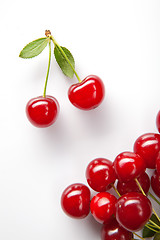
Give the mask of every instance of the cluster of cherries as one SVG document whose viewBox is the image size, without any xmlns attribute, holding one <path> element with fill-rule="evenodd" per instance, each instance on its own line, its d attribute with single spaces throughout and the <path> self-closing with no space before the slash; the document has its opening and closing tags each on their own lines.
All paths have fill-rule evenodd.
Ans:
<svg viewBox="0 0 160 240">
<path fill-rule="evenodd" d="M 68 53 L 73 60 L 73 57 L 68 49 L 59 46 L 51 34 L 50 30 L 46 30 L 45 34 L 48 39 L 49 43 L 49 60 L 48 67 L 43 95 L 31 99 L 27 104 L 26 109 L 26 113 L 29 120 L 34 126 L 42 128 L 51 126 L 56 120 L 59 112 L 59 104 L 56 98 L 52 96 L 46 95 L 46 90 L 48 78 L 51 59 L 51 47 L 50 43 L 52 40 L 56 48 L 58 48 L 61 53 L 62 57 L 60 59 L 58 63 L 64 74 L 63 68 L 71 68 L 76 76 L 79 82 L 75 84 L 71 85 L 68 91 L 68 97 L 71 103 L 76 107 L 83 110 L 90 110 L 95 108 L 99 106 L 103 100 L 105 95 L 105 89 L 104 85 L 102 81 L 98 76 L 94 75 L 88 75 L 82 82 L 75 69 L 72 63 L 68 57 Z M 33 41 L 34 45 L 30 46 L 33 43 L 29 43 L 20 53 L 20 57 L 23 57 L 23 52 L 25 52 L 24 58 L 31 58 L 31 51 L 35 45 L 35 41 Z M 28 55 L 26 55 L 27 48 L 28 46 Z M 65 65 L 63 64 L 65 60 Z M 39 54 L 40 52 L 36 53 Z M 67 51 L 67 55 L 66 52 L 64 52 Z"/>
<path fill-rule="evenodd" d="M 160 197 L 160 134 L 154 133 L 147 133 L 139 137 L 134 143 L 133 152 L 123 152 L 118 155 L 113 162 L 104 158 L 99 158 L 95 159 L 88 164 L 86 171 L 86 178 L 89 186 L 98 193 L 91 199 L 90 189 L 86 185 L 79 183 L 73 184 L 67 187 L 62 194 L 61 199 L 61 205 L 65 213 L 71 217 L 76 218 L 84 218 L 91 212 L 96 221 L 102 224 L 101 239 L 104 240 L 131 240 L 136 232 L 142 229 L 150 219 L 153 211 L 159 219 L 159 218 L 152 206 L 151 202 L 147 197 L 147 195 L 153 196 L 153 199 L 157 199 L 149 192 L 150 184 L 156 196 Z M 145 172 L 146 168 L 155 169 L 150 181 L 149 175 Z M 158 130 L 160 133 L 160 110 L 156 120 Z M 109 192 L 107 192 L 112 186 L 118 195 L 118 198 Z"/>
</svg>

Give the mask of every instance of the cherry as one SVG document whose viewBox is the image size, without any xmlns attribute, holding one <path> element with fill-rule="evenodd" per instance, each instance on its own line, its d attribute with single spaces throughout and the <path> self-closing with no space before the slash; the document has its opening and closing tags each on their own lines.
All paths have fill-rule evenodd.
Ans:
<svg viewBox="0 0 160 240">
<path fill-rule="evenodd" d="M 143 159 L 137 154 L 132 152 L 123 152 L 117 156 L 114 162 L 114 168 L 116 173 L 119 180 L 119 181 L 124 182 L 130 181 L 141 175 L 145 170 L 145 163 Z"/>
<path fill-rule="evenodd" d="M 93 75 L 89 75 L 82 81 L 78 83 L 71 85 L 71 86 L 68 91 L 68 96 L 71 103 L 76 107 L 83 110 L 90 110 L 99 106 L 102 101 L 104 98 L 105 92 L 105 88 L 103 83 L 101 79 L 97 76 Z"/>
<path fill-rule="evenodd" d="M 150 133 L 146 133 L 148 134 L 144 134 L 137 139 L 134 144 L 134 152 L 140 155 L 144 160 L 147 168 L 155 169 L 156 159 L 157 155 L 160 150 L 160 135 L 158 134 Z"/>
<path fill-rule="evenodd" d="M 147 223 L 151 216 L 152 212 L 152 206 L 150 201 L 147 197 L 140 193 L 134 192 L 129 193 L 125 194 L 118 199 L 116 206 L 116 218 L 120 225 L 126 229 L 130 231 L 138 231 L 143 228 L 143 226 Z"/>
<path fill-rule="evenodd" d="M 131 240 L 132 238 L 132 232 L 129 231 L 125 229 L 121 226 L 119 224 L 116 220 L 117 219 L 112 219 L 112 221 L 104 225 L 103 226 L 101 230 L 101 240 Z"/>
<path fill-rule="evenodd" d="M 54 97 L 50 96 L 42 97 L 44 96 L 38 96 L 40 97 L 32 98 L 27 104 L 26 109 L 26 113 L 29 120 L 34 126 L 42 128 L 44 127 L 48 127 L 54 123 L 56 121 L 59 110 L 59 106 L 58 102 Z"/>
<path fill-rule="evenodd" d="M 160 131 L 160 111 L 159 111 L 156 118 L 156 123 L 159 133 Z"/>
<path fill-rule="evenodd" d="M 118 181 L 117 184 L 117 188 L 118 192 L 122 195 L 129 192 L 140 192 L 141 194 L 141 191 L 138 186 L 135 180 L 132 180 L 128 182 L 122 182 Z M 150 186 L 150 179 L 146 172 L 143 173 L 137 178 L 144 192 L 147 194 L 149 190 Z"/>
<path fill-rule="evenodd" d="M 110 221 L 111 218 L 114 213 L 115 215 L 115 205 L 117 201 L 116 197 L 113 195 L 107 192 L 100 192 L 92 198 L 90 206 L 90 209 L 93 216 L 99 223 L 103 223 L 102 224 L 107 222 Z"/>
<path fill-rule="evenodd" d="M 89 185 L 92 189 L 98 192 L 103 192 L 112 187 L 110 185 L 112 182 L 113 184 L 116 179 L 115 172 L 113 167 L 113 163 L 109 160 L 104 158 L 96 158 L 89 163 L 86 170 L 86 178 Z"/>
<path fill-rule="evenodd" d="M 85 185 L 80 183 L 76 183 L 69 186 L 63 191 L 61 198 L 61 204 L 62 208 L 67 215 L 74 218 L 84 218 L 89 214 L 90 210 L 90 192 L 89 188 Z"/>
<path fill-rule="evenodd" d="M 151 178 L 151 186 L 155 194 L 160 198 L 160 174 L 155 170 Z"/>
</svg>

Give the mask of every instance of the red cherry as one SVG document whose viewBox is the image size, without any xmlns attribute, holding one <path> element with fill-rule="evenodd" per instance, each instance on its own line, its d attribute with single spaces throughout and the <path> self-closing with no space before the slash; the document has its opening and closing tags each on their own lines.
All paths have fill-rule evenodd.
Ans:
<svg viewBox="0 0 160 240">
<path fill-rule="evenodd" d="M 160 173 L 160 152 L 159 152 L 156 159 L 156 169 L 158 173 L 159 175 Z"/>
<path fill-rule="evenodd" d="M 102 224 L 107 222 L 111 219 L 113 214 L 115 214 L 115 205 L 117 201 L 116 197 L 113 195 L 107 192 L 103 192 L 99 193 L 92 198 L 90 206 L 90 209 L 93 216 L 96 220 L 97 221 Z"/>
<path fill-rule="evenodd" d="M 151 178 L 151 186 L 155 194 L 160 198 L 160 174 L 155 170 Z"/>
<path fill-rule="evenodd" d="M 147 197 L 140 193 L 134 192 L 129 193 L 125 194 L 118 199 L 116 206 L 116 218 L 120 225 L 126 229 L 130 231 L 138 231 L 143 228 L 143 226 L 147 223 L 151 216 L 152 212 L 152 206 L 150 201 Z"/>
<path fill-rule="evenodd" d="M 62 194 L 61 200 L 61 204 L 62 208 L 67 215 L 74 218 L 84 218 L 89 214 L 90 208 L 90 192 L 89 188 L 85 185 L 80 183 L 75 183 L 77 184 L 73 184 L 67 187 Z"/>
<path fill-rule="evenodd" d="M 156 118 L 156 123 L 159 133 L 160 131 L 160 111 L 159 111 Z"/>
<path fill-rule="evenodd" d="M 89 185 L 92 189 L 98 192 L 103 192 L 112 187 L 110 185 L 112 182 L 113 184 L 116 179 L 115 172 L 113 167 L 113 163 L 109 160 L 104 158 L 99 158 L 95 159 L 88 164 L 86 171 L 86 178 Z"/>
<path fill-rule="evenodd" d="M 58 102 L 54 97 L 50 96 L 42 97 L 44 96 L 38 96 L 40 97 L 32 98 L 27 104 L 26 109 L 26 113 L 29 120 L 34 126 L 42 128 L 45 127 L 47 127 L 53 124 L 56 120 L 59 110 L 59 106 Z"/>
<path fill-rule="evenodd" d="M 103 83 L 101 79 L 97 76 L 93 75 L 90 75 L 86 77 L 82 82 L 71 85 L 71 86 L 68 91 L 68 96 L 71 103 L 76 107 L 83 110 L 90 110 L 99 106 L 102 101 L 104 98 L 105 92 L 105 88 Z"/>
<path fill-rule="evenodd" d="M 119 224 L 116 220 L 117 219 L 113 219 L 110 223 L 103 225 L 101 232 L 101 240 L 131 240 L 132 238 L 132 232 L 129 231 L 125 229 L 121 226 Z"/>
<path fill-rule="evenodd" d="M 117 185 L 117 189 L 118 191 L 121 195 L 125 194 L 129 192 L 140 192 L 141 194 L 141 191 L 138 186 L 135 180 L 131 180 L 131 181 L 123 183 L 123 182 L 118 181 Z M 144 192 L 147 194 L 149 190 L 150 186 L 150 179 L 146 172 L 143 173 L 137 178 Z"/>
<path fill-rule="evenodd" d="M 132 152 L 123 152 L 117 156 L 114 162 L 114 168 L 116 173 L 119 180 L 119 181 L 123 182 L 127 182 L 132 180 L 141 175 L 145 170 L 145 163 L 143 159 L 137 154 Z"/>
<path fill-rule="evenodd" d="M 158 134 L 150 133 L 146 133 L 148 134 L 144 134 L 138 138 L 135 142 L 134 147 L 134 152 L 140 155 L 144 160 L 147 168 L 155 169 L 156 158 L 158 153 L 160 150 L 160 135 Z"/>
</svg>

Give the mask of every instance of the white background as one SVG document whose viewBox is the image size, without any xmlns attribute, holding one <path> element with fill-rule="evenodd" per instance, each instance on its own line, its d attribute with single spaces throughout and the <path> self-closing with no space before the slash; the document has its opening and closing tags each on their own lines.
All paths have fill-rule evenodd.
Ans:
<svg viewBox="0 0 160 240">
<path fill-rule="evenodd" d="M 132 150 L 134 142 L 139 135 L 148 132 L 157 132 L 155 121 L 159 109 L 160 89 L 160 1 L 156 0 L 85 0 L 78 1 L 70 0 L 66 1 L 60 0 L 30 1 L 15 0 L 11 1 L 7 0 L 0 3 L 0 54 L 1 58 L 0 77 L 0 136 L 1 140 L 0 147 L 0 239 L 5 240 L 61 240 L 66 239 L 75 240 L 89 239 L 96 240 L 100 239 L 100 224 L 96 223 L 90 214 L 85 220 L 75 220 L 68 217 L 61 211 L 60 200 L 62 191 L 70 184 L 77 182 L 82 182 L 86 184 L 85 171 L 88 163 L 96 157 L 105 157 L 112 161 L 121 151 Z M 46 29 L 50 29 L 53 35 L 59 44 L 68 48 L 72 53 L 76 62 L 76 69 L 81 79 L 90 74 L 94 74 L 100 76 L 104 82 L 106 89 L 106 96 L 104 101 L 97 109 L 87 112 L 79 110 L 72 106 L 67 97 L 67 91 L 70 85 L 77 81 L 75 77 L 71 80 L 63 75 L 53 57 L 50 72 L 47 93 L 57 98 L 60 104 L 61 110 L 56 123 L 51 127 L 44 129 L 39 129 L 32 126 L 26 118 L 25 109 L 26 104 L 30 98 L 42 95 L 47 67 L 48 57 L 48 48 L 39 56 L 30 60 L 25 60 L 18 57 L 20 50 L 29 42 L 43 36 Z"/>
</svg>

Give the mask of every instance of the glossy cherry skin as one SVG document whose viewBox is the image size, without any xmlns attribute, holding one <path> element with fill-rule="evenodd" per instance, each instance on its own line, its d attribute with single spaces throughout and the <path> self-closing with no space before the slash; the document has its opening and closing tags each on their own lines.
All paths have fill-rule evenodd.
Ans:
<svg viewBox="0 0 160 240">
<path fill-rule="evenodd" d="M 131 240 L 132 238 L 132 234 L 133 236 L 132 232 L 129 231 L 125 229 L 121 226 L 119 224 L 116 220 L 117 219 L 113 219 L 110 223 L 103 225 L 102 229 L 101 230 L 101 240 Z"/>
<path fill-rule="evenodd" d="M 56 120 L 58 115 L 59 110 L 59 106 L 58 102 L 54 97 L 50 96 L 42 97 L 44 96 L 40 96 L 38 97 L 30 99 L 26 106 L 26 113 L 29 120 L 34 126 L 42 128 L 47 127 L 48 127 L 53 124 Z"/>
<path fill-rule="evenodd" d="M 99 106 L 103 100 L 105 95 L 105 89 L 104 85 L 102 81 L 98 76 L 94 75 L 90 75 L 86 77 L 82 82 L 71 85 L 71 86 L 68 91 L 68 96 L 71 103 L 76 107 L 83 110 L 90 110 L 95 108 Z"/>
<path fill-rule="evenodd" d="M 135 180 L 132 180 L 128 182 L 122 182 L 118 181 L 117 184 L 117 188 L 118 192 L 122 195 L 127 193 L 130 192 L 140 192 L 141 194 L 141 191 L 138 186 Z M 148 193 L 150 186 L 150 179 L 147 173 L 145 172 L 143 173 L 137 178 L 142 188 L 146 195 Z"/>
<path fill-rule="evenodd" d="M 76 183 L 67 187 L 63 192 L 61 198 L 61 204 L 62 208 L 67 215 L 73 218 L 80 218 L 78 219 L 84 218 L 89 214 L 90 210 L 90 192 L 89 188 L 85 185 L 80 183 Z"/>
<path fill-rule="evenodd" d="M 114 162 L 114 168 L 116 173 L 119 180 L 119 181 L 123 182 L 127 182 L 132 180 L 136 178 L 142 174 L 145 170 L 145 163 L 143 159 L 137 154 L 132 152 L 123 152 L 117 156 Z"/>
<path fill-rule="evenodd" d="M 146 133 L 148 134 L 144 134 L 137 139 L 134 144 L 134 152 L 140 155 L 144 160 L 147 168 L 155 169 L 156 159 L 157 155 L 160 150 L 160 136 L 159 134 L 151 133 Z"/>
<path fill-rule="evenodd" d="M 151 186 L 155 194 L 160 198 L 160 174 L 155 170 L 151 178 Z"/>
<path fill-rule="evenodd" d="M 115 213 L 115 205 L 117 202 L 117 200 L 115 196 L 107 192 L 100 192 L 92 198 L 90 206 L 90 209 L 93 216 L 99 223 L 103 224 L 110 221 L 110 220 Z"/>
<path fill-rule="evenodd" d="M 112 182 L 113 184 L 116 179 L 115 170 L 114 172 L 113 164 L 110 160 L 103 158 L 96 158 L 89 163 L 86 170 L 86 178 L 89 185 L 92 189 L 98 192 L 103 192 L 112 187 L 110 185 Z"/>
<path fill-rule="evenodd" d="M 120 225 L 129 231 L 138 231 L 143 228 L 143 226 L 147 223 L 151 216 L 152 212 L 152 206 L 150 200 L 145 196 L 142 193 L 132 192 L 130 193 L 125 194 L 118 199 L 116 206 L 116 218 Z"/>
<path fill-rule="evenodd" d="M 159 175 L 160 173 L 160 152 L 159 152 L 156 159 L 156 169 L 158 173 Z"/>
<path fill-rule="evenodd" d="M 159 111 L 156 118 L 156 122 L 157 128 L 160 134 L 160 111 Z"/>
</svg>

